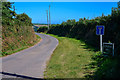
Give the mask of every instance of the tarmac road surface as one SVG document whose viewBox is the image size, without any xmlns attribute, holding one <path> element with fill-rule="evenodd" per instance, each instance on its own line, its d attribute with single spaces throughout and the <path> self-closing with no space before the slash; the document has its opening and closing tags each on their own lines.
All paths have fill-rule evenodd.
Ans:
<svg viewBox="0 0 120 80">
<path fill-rule="evenodd" d="M 34 46 L 24 50 L 8 56 L 2 58 L 2 72 L 0 72 L 1 75 L 2 73 L 2 78 L 19 78 L 34 79 L 36 80 L 36 78 L 43 78 L 44 76 L 44 72 L 46 67 L 46 63 L 50 58 L 51 55 L 57 46 L 58 44 L 58 40 L 55 38 L 48 35 L 37 33 L 35 34 L 39 35 L 42 39 L 42 41 Z"/>
</svg>

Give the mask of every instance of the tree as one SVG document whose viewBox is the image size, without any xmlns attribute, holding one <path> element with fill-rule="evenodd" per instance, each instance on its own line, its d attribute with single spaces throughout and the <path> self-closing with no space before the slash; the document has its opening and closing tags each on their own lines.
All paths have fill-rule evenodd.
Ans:
<svg viewBox="0 0 120 80">
<path fill-rule="evenodd" d="M 15 3 L 6 2 L 2 2 L 2 24 L 5 24 L 9 25 L 10 23 L 11 21 L 12 23 L 13 17 L 16 13 L 10 9 L 12 9 L 12 4 L 13 4 Z"/>
<path fill-rule="evenodd" d="M 20 14 L 16 16 L 16 19 L 22 21 L 20 22 L 24 22 L 24 23 L 32 25 L 31 21 L 33 20 L 26 14 L 24 13 L 22 14 Z"/>
<path fill-rule="evenodd" d="M 0 0 L 0 23 L 1 25 L 2 13 L 2 2 Z"/>
</svg>

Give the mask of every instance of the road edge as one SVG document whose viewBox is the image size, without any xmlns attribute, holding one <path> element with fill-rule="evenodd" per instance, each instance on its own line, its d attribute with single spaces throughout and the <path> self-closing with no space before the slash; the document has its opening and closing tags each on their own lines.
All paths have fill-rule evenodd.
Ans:
<svg viewBox="0 0 120 80">
<path fill-rule="evenodd" d="M 47 60 L 45 64 L 45 69 L 43 74 L 43 78 L 45 78 L 45 74 L 47 66 L 47 65 L 49 62 L 53 54 L 53 53 L 59 44 L 59 40 L 56 38 L 52 36 L 50 37 L 52 37 L 56 39 L 57 43 L 54 49 L 50 52 L 51 54 L 49 58 Z M 46 34 L 44 35 L 51 36 Z"/>
</svg>

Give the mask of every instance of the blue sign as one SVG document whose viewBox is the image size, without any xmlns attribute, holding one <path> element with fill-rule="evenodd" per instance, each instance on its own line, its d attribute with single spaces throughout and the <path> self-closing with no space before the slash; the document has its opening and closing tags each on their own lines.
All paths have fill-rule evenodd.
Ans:
<svg viewBox="0 0 120 80">
<path fill-rule="evenodd" d="M 98 25 L 100 26 L 96 26 L 96 34 L 99 35 L 104 35 L 104 26 L 102 25 Z"/>
</svg>

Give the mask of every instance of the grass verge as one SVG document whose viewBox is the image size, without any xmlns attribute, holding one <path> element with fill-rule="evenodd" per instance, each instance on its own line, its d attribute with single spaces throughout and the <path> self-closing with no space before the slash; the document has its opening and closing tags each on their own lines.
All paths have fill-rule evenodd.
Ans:
<svg viewBox="0 0 120 80">
<path fill-rule="evenodd" d="M 95 70 L 96 69 L 90 69 L 86 67 L 92 62 L 94 62 L 94 60 L 92 58 L 92 57 L 95 53 L 95 52 L 87 48 L 86 49 L 86 44 L 83 42 L 79 40 L 74 39 L 65 37 L 60 37 L 53 35 L 49 34 L 52 36 L 58 39 L 59 40 L 59 44 L 56 49 L 53 53 L 49 62 L 47 65 L 47 66 L 44 77 L 47 78 L 84 78 L 88 73 L 88 71 L 91 75 Z"/>
<path fill-rule="evenodd" d="M 68 78 L 68 80 L 71 78 L 78 78 L 78 80 L 80 79 L 91 80 L 116 80 L 120 79 L 119 75 L 120 73 L 120 56 L 105 56 L 99 52 L 95 52 L 95 49 L 91 49 L 93 48 L 87 45 L 82 41 L 70 38 L 64 37 L 60 37 L 53 35 L 49 34 L 52 36 L 58 39 L 59 40 L 59 44 L 56 49 L 53 53 L 49 62 L 47 65 L 46 71 L 44 73 L 44 77 L 48 79 L 49 78 Z"/>
</svg>

